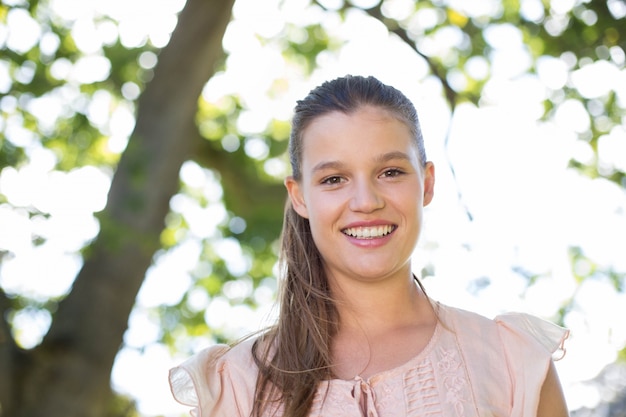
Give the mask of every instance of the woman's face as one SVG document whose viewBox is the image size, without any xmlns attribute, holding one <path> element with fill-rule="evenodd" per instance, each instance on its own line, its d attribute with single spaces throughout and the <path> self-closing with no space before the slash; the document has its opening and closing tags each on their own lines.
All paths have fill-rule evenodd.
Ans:
<svg viewBox="0 0 626 417">
<path fill-rule="evenodd" d="M 303 132 L 302 177 L 299 182 L 290 177 L 285 181 L 293 206 L 297 213 L 309 220 L 313 238 L 323 258 L 328 277 L 332 280 L 347 279 L 373 281 L 410 273 L 410 258 L 418 239 L 422 223 L 422 209 L 433 197 L 434 169 L 432 162 L 423 167 L 408 127 L 384 109 L 365 105 L 350 115 L 334 112 L 318 117 Z"/>
</svg>

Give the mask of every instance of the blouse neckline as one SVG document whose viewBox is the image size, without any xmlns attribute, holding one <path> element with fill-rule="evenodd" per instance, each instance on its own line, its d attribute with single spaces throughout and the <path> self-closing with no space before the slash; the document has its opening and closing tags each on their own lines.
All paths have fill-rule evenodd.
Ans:
<svg viewBox="0 0 626 417">
<path fill-rule="evenodd" d="M 333 378 L 321 382 L 321 384 L 325 389 L 327 385 L 353 385 L 357 382 L 362 382 L 371 385 L 385 379 L 391 378 L 415 366 L 415 364 L 421 362 L 424 358 L 430 354 L 439 339 L 441 331 L 441 325 L 438 319 L 434 330 L 426 346 L 418 353 L 404 363 L 395 367 L 375 373 L 368 378 L 362 378 L 359 374 L 350 379 Z"/>
</svg>

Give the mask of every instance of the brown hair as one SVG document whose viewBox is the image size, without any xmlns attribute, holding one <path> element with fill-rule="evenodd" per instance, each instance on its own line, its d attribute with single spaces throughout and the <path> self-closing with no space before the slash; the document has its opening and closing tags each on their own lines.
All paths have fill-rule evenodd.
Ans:
<svg viewBox="0 0 626 417">
<path fill-rule="evenodd" d="M 252 353 L 259 370 L 252 415 L 256 417 L 282 409 L 285 417 L 303 417 L 308 415 L 320 382 L 331 378 L 331 343 L 338 327 L 338 314 L 331 295 L 321 256 L 313 240 L 308 220 L 298 215 L 287 200 L 282 231 L 280 260 L 282 275 L 279 298 L 280 310 L 277 323 L 253 344 Z M 374 77 L 348 76 L 323 83 L 296 104 L 289 146 L 289 153 L 293 176 L 298 182 L 301 178 L 301 167 L 304 132 L 313 120 L 323 115 L 336 111 L 349 114 L 367 105 L 383 108 L 410 128 L 422 164 L 426 163 L 425 149 L 416 111 L 410 100 L 398 90 L 382 83 Z"/>
</svg>

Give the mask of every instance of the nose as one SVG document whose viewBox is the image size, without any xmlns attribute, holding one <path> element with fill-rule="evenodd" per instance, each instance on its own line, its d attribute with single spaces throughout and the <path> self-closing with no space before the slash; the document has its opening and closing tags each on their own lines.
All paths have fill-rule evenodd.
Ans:
<svg viewBox="0 0 626 417">
<path fill-rule="evenodd" d="M 377 186 L 370 181 L 364 180 L 360 181 L 355 181 L 354 185 L 352 198 L 351 198 L 349 207 L 352 211 L 359 212 L 370 213 L 384 207 L 384 199 L 377 187 Z"/>
</svg>

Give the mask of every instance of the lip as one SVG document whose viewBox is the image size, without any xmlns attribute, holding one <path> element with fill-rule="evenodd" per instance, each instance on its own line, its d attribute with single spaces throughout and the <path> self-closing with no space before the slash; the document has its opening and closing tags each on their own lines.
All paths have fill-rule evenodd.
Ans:
<svg viewBox="0 0 626 417">
<path fill-rule="evenodd" d="M 350 223 L 344 226 L 342 229 L 343 230 L 350 228 L 361 227 L 370 227 L 390 225 L 393 226 L 398 226 L 394 223 L 386 220 L 371 220 L 367 221 L 358 221 Z"/>
</svg>

